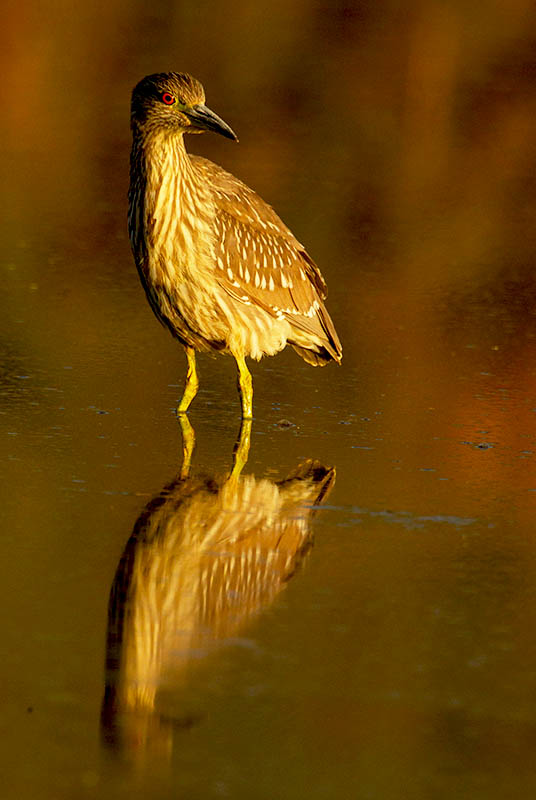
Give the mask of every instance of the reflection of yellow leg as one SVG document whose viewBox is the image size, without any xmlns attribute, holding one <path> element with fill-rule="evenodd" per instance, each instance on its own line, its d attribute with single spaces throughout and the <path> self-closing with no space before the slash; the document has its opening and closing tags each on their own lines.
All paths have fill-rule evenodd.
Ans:
<svg viewBox="0 0 536 800">
<path fill-rule="evenodd" d="M 237 481 L 248 459 L 250 443 L 252 420 L 245 418 L 242 421 L 239 436 L 234 448 L 233 461 L 233 467 L 229 477 L 228 481 Z"/>
<path fill-rule="evenodd" d="M 247 367 L 243 356 L 235 356 L 235 358 L 239 372 L 238 379 L 238 386 L 241 398 L 242 406 L 242 415 L 243 419 L 252 419 L 252 402 L 253 396 L 252 377 Z"/>
<path fill-rule="evenodd" d="M 192 456 L 195 446 L 195 432 L 189 421 L 188 417 L 184 414 L 179 414 L 178 417 L 181 427 L 183 446 L 183 454 L 182 465 L 180 473 L 180 479 L 186 479 L 189 475 Z"/>
<path fill-rule="evenodd" d="M 186 346 L 185 350 L 187 358 L 187 372 L 184 392 L 177 411 L 180 415 L 186 413 L 186 412 L 197 393 L 199 384 L 196 367 L 195 350 L 191 347 Z"/>
</svg>

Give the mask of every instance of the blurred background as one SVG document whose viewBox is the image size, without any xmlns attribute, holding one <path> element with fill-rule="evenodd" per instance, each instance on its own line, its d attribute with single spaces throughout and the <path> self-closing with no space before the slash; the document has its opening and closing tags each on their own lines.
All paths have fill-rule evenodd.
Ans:
<svg viewBox="0 0 536 800">
<path fill-rule="evenodd" d="M 536 505 L 536 284 L 533 267 L 536 238 L 536 6 L 528 0 L 487 0 L 483 3 L 423 0 L 267 0 L 71 3 L 5 2 L 0 49 L 2 107 L 0 397 L 3 535 L 0 546 L 4 708 L 2 727 L 7 797 L 325 797 L 525 797 L 536 785 L 531 763 L 535 734 L 536 650 L 531 629 L 536 618 L 534 520 Z M 251 453 L 246 472 L 279 480 L 308 457 L 338 470 L 329 503 L 315 521 L 316 543 L 306 565 L 239 639 L 208 657 L 180 696 L 168 685 L 169 715 L 180 719 L 184 704 L 201 723 L 177 728 L 165 766 L 108 752 L 99 739 L 108 595 L 121 553 L 143 508 L 180 470 L 181 436 L 173 411 L 182 390 L 185 356 L 152 316 L 133 265 L 126 230 L 130 89 L 147 72 L 188 71 L 204 83 L 208 105 L 238 132 L 239 145 L 214 136 L 190 137 L 186 147 L 225 166 L 273 205 L 321 268 L 329 287 L 328 306 L 344 346 L 343 366 L 313 370 L 289 351 L 253 367 L 255 394 Z M 195 469 L 213 475 L 229 470 L 240 418 L 232 360 L 201 358 L 201 391 L 189 415 L 197 433 Z"/>
</svg>

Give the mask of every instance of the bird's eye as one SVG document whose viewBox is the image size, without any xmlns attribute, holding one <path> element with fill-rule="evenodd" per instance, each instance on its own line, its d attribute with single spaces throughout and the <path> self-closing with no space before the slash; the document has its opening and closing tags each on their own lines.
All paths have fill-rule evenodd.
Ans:
<svg viewBox="0 0 536 800">
<path fill-rule="evenodd" d="M 163 94 L 162 92 L 161 98 L 162 102 L 168 105 L 171 105 L 176 102 L 174 96 L 168 92 L 164 92 Z"/>
</svg>

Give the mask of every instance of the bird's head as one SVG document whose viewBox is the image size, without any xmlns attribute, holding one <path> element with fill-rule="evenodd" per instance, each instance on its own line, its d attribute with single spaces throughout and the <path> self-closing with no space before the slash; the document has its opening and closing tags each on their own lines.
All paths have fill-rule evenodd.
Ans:
<svg viewBox="0 0 536 800">
<path fill-rule="evenodd" d="M 217 115 L 205 106 L 205 93 L 201 83 L 186 73 L 169 72 L 150 75 L 142 79 L 135 87 L 132 94 L 131 111 L 131 123 L 134 131 L 150 132 L 165 131 L 172 133 L 202 133 L 206 131 L 216 132 L 228 138 L 238 141 L 234 131 Z"/>
</svg>

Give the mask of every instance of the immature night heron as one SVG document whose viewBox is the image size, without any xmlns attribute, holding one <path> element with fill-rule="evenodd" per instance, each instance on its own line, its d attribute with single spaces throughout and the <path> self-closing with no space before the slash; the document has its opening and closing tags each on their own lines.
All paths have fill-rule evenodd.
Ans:
<svg viewBox="0 0 536 800">
<path fill-rule="evenodd" d="M 136 264 L 150 304 L 158 318 L 185 347 L 188 365 L 185 389 L 178 410 L 184 414 L 198 391 L 195 350 L 213 350 L 233 355 L 237 363 L 243 418 L 252 417 L 252 380 L 244 359 L 248 356 L 256 359 L 279 352 L 289 343 L 309 364 L 322 365 L 332 360 L 340 363 L 343 349 L 323 301 L 328 293 L 322 275 L 305 250 L 268 204 L 238 179 L 204 158 L 187 155 L 182 134 L 213 131 L 233 140 L 237 138 L 229 126 L 206 106 L 204 90 L 199 82 L 185 73 L 163 73 L 146 76 L 133 90 L 131 110 L 132 145 L 129 199 L 129 231 Z"/>
</svg>

